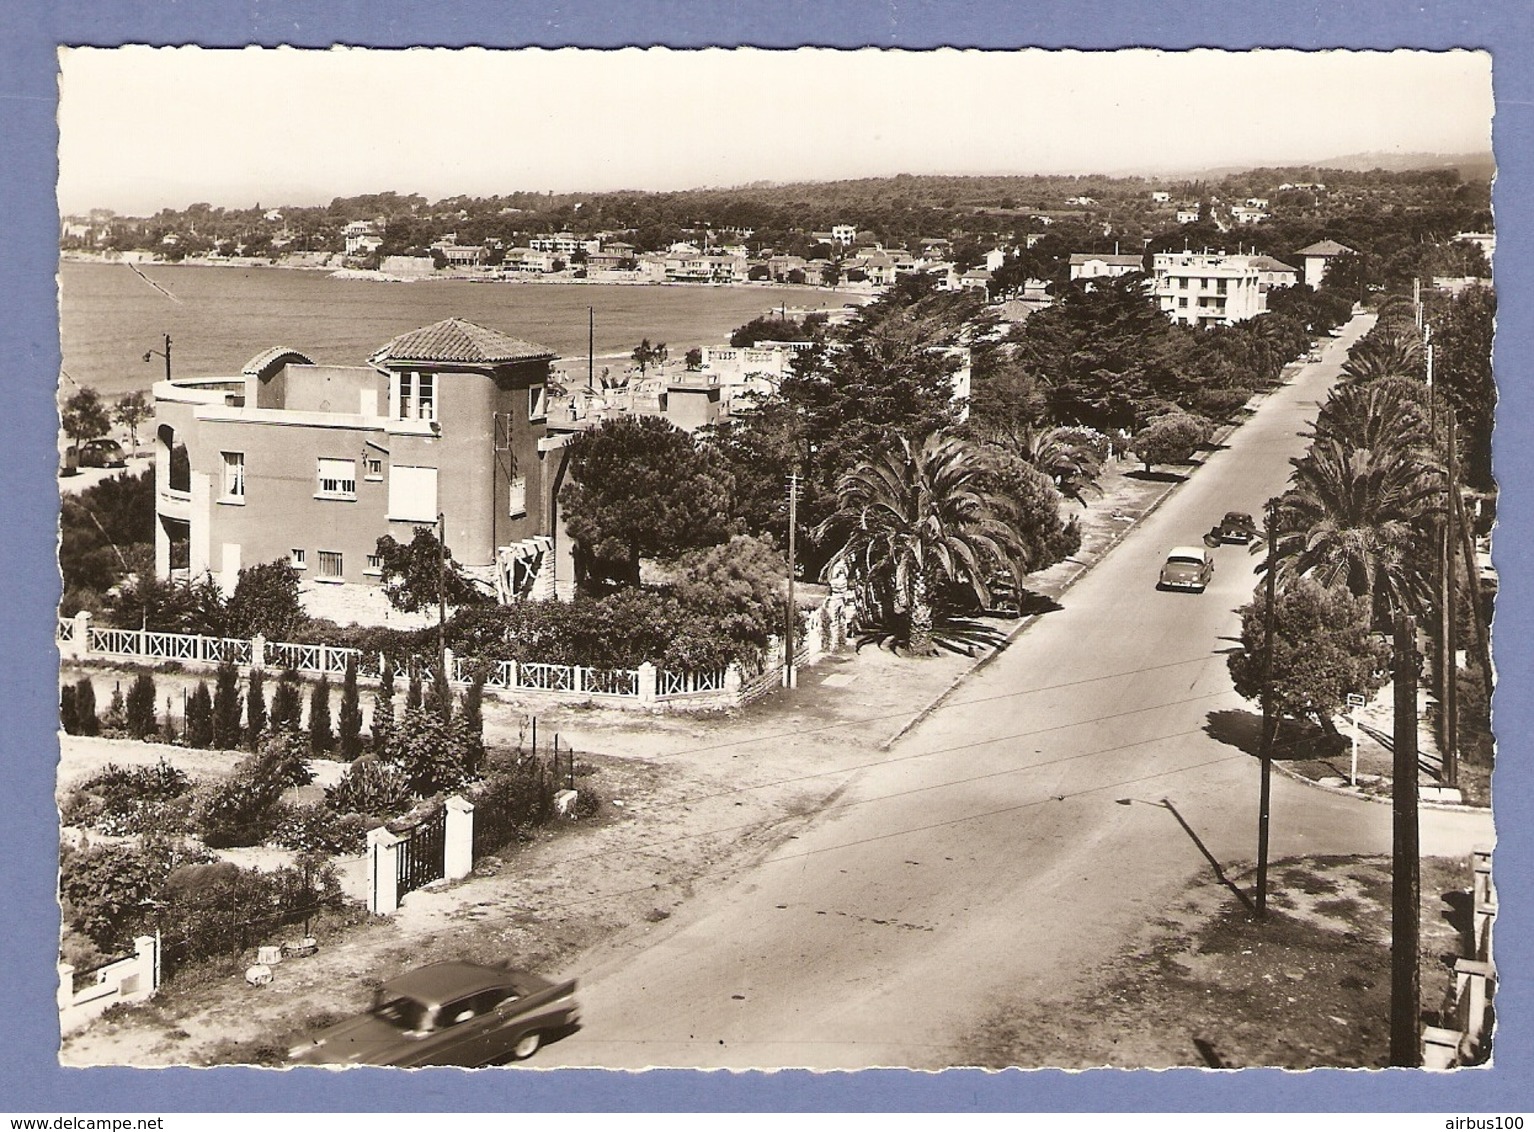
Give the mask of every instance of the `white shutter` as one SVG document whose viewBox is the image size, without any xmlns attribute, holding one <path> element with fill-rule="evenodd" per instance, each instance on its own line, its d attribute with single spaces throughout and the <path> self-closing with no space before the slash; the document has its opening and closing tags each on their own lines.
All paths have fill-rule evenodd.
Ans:
<svg viewBox="0 0 1534 1132">
<path fill-rule="evenodd" d="M 389 519 L 422 522 L 435 522 L 437 517 L 437 469 L 432 467 L 419 467 L 392 465 L 389 472 Z"/>
</svg>

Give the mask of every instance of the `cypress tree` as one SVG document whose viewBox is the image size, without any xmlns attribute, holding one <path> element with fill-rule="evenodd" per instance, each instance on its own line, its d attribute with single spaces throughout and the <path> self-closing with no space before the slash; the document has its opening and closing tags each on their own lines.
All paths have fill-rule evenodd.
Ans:
<svg viewBox="0 0 1534 1132">
<path fill-rule="evenodd" d="M 348 656 L 344 678 L 338 720 L 340 758 L 349 762 L 359 757 L 362 752 L 361 729 L 363 724 L 357 679 L 356 656 Z"/>
<path fill-rule="evenodd" d="M 439 716 L 444 723 L 450 722 L 453 714 L 453 697 L 445 673 L 440 671 L 434 675 L 429 690 L 426 692 L 422 706 L 428 714 Z"/>
<path fill-rule="evenodd" d="M 264 675 L 262 669 L 254 668 L 249 675 L 246 713 L 249 744 L 252 750 L 259 749 L 262 733 L 266 730 L 268 722 L 267 706 L 264 693 Z"/>
<path fill-rule="evenodd" d="M 96 706 L 96 699 L 93 684 L 89 677 L 84 677 L 75 685 L 75 713 L 79 735 L 96 736 L 100 729 Z"/>
<path fill-rule="evenodd" d="M 373 749 L 377 752 L 381 752 L 386 748 L 394 722 L 393 698 L 395 689 L 394 682 L 394 663 L 392 658 L 386 655 L 383 659 L 379 686 L 374 697 L 374 708 L 372 718 L 372 739 Z"/>
<path fill-rule="evenodd" d="M 241 711 L 238 670 L 234 664 L 226 661 L 218 666 L 212 710 L 212 745 L 218 749 L 230 750 L 239 746 L 241 737 Z"/>
<path fill-rule="evenodd" d="M 212 698 L 206 681 L 199 681 L 187 701 L 185 725 L 185 736 L 187 745 L 198 748 L 208 748 L 212 746 L 214 737 Z"/>
<path fill-rule="evenodd" d="M 60 690 L 59 713 L 60 728 L 68 735 L 75 735 L 80 733 L 76 707 L 77 691 L 75 685 L 65 684 Z"/>
<path fill-rule="evenodd" d="M 483 699 L 484 675 L 477 672 L 470 686 L 463 694 L 459 718 L 462 724 L 468 749 L 466 763 L 470 773 L 477 773 L 484 755 L 482 703 Z"/>
<path fill-rule="evenodd" d="M 336 739 L 332 726 L 332 716 L 330 704 L 330 687 L 327 675 L 322 674 L 312 691 L 310 700 L 309 729 L 311 750 L 316 755 L 329 755 L 335 748 Z"/>
<path fill-rule="evenodd" d="M 412 660 L 410 667 L 410 677 L 407 689 L 406 706 L 407 711 L 421 708 L 423 700 L 423 689 L 419 666 Z"/>
<path fill-rule="evenodd" d="M 155 681 L 149 671 L 140 668 L 127 695 L 124 711 L 125 719 L 125 728 L 130 737 L 142 740 L 153 734 L 157 730 Z"/>
<path fill-rule="evenodd" d="M 271 724 L 274 730 L 285 727 L 296 732 L 301 729 L 302 701 L 297 675 L 292 669 L 284 671 L 279 679 L 273 698 L 270 712 Z"/>
</svg>

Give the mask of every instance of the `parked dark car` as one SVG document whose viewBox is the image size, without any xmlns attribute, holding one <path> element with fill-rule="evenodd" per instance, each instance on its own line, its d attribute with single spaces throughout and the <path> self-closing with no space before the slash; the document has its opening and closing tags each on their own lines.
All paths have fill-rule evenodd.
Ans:
<svg viewBox="0 0 1534 1132">
<path fill-rule="evenodd" d="M 580 1021 L 574 980 L 559 983 L 507 966 L 493 966 L 461 961 L 446 961 L 423 966 L 386 981 L 376 993 L 372 1007 L 364 1013 L 321 1030 L 288 1052 L 292 1064 L 359 1064 L 409 1067 L 438 1065 L 476 1067 L 529 1058 L 548 1036 L 570 1031 Z"/>
<path fill-rule="evenodd" d="M 1215 529 L 1215 533 L 1221 543 L 1232 543 L 1247 544 L 1257 537 L 1258 532 L 1257 527 L 1251 515 L 1247 513 L 1232 511 L 1226 513 Z"/>
<path fill-rule="evenodd" d="M 116 441 L 109 438 L 98 438 L 83 442 L 78 446 L 77 457 L 77 466 L 81 468 L 122 468 L 126 466 L 125 454 L 120 444 Z"/>
<path fill-rule="evenodd" d="M 1209 552 L 1201 547 L 1182 546 L 1172 548 L 1161 570 L 1158 583 L 1158 589 L 1178 589 L 1202 592 L 1212 577 L 1214 562 Z"/>
</svg>

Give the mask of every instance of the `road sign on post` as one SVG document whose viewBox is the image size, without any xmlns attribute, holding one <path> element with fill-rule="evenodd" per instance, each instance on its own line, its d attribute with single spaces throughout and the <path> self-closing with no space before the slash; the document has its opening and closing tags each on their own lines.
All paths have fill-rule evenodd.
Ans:
<svg viewBox="0 0 1534 1132">
<path fill-rule="evenodd" d="M 1345 698 L 1349 708 L 1352 736 L 1350 776 L 1349 782 L 1352 786 L 1356 787 L 1358 782 L 1358 723 L 1357 712 L 1367 703 L 1364 696 L 1354 693 L 1348 693 Z"/>
</svg>

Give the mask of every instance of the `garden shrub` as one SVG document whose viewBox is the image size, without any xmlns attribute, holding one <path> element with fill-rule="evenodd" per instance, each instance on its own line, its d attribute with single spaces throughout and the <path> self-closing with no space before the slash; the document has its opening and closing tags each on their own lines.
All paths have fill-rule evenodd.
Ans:
<svg viewBox="0 0 1534 1132">
<path fill-rule="evenodd" d="M 195 823 L 199 835 L 208 846 L 219 848 L 261 844 L 272 834 L 279 816 L 277 805 L 283 792 L 290 786 L 304 785 L 312 781 L 312 775 L 304 764 L 305 742 L 302 736 L 282 729 L 266 741 L 261 752 L 248 756 L 237 763 L 229 777 L 201 792 L 196 808 Z"/>
<path fill-rule="evenodd" d="M 392 816 L 409 808 L 413 800 L 407 775 L 399 766 L 371 757 L 364 757 L 351 765 L 335 786 L 326 788 L 326 804 L 335 813 L 380 816 Z"/>
<path fill-rule="evenodd" d="M 155 733 L 157 728 L 155 682 L 149 671 L 140 668 L 130 688 L 125 703 L 123 725 L 129 737 L 142 740 L 147 739 Z"/>
<path fill-rule="evenodd" d="M 476 755 L 462 718 L 446 721 L 437 713 L 421 708 L 409 708 L 394 728 L 383 757 L 401 769 L 412 792 L 423 797 L 454 789 L 471 779 L 478 768 L 472 761 Z"/>
<path fill-rule="evenodd" d="M 339 813 L 327 803 L 282 806 L 274 830 L 273 838 L 279 844 L 287 848 L 308 852 L 353 856 L 366 851 L 368 830 L 375 824 L 361 812 Z"/>
<path fill-rule="evenodd" d="M 77 716 L 76 691 L 75 686 L 67 684 L 60 689 L 59 708 L 59 715 L 60 727 L 66 734 L 74 735 L 80 732 Z"/>
<path fill-rule="evenodd" d="M 59 888 L 64 924 L 87 937 L 103 954 L 119 954 L 148 923 L 153 901 L 168 870 L 164 861 L 141 847 L 132 845 L 100 845 L 65 852 L 61 859 Z"/>
<path fill-rule="evenodd" d="M 82 677 L 75 686 L 75 714 L 79 735 L 94 736 L 98 734 L 100 729 L 97 714 L 95 691 L 90 677 Z"/>
<path fill-rule="evenodd" d="M 201 749 L 206 749 L 212 746 L 214 733 L 212 700 L 206 681 L 199 681 L 188 697 L 185 712 L 185 741 L 188 746 Z"/>
<path fill-rule="evenodd" d="M 485 821 L 503 832 L 509 840 L 551 820 L 554 814 L 553 801 L 558 785 L 550 768 L 541 759 L 526 757 L 507 762 L 488 774 L 472 791 L 471 799 L 476 807 L 476 819 Z"/>
<path fill-rule="evenodd" d="M 67 793 L 60 806 L 62 825 L 80 828 L 92 828 L 111 835 L 182 831 L 185 827 L 192 782 L 183 772 L 161 760 L 155 767 L 124 768 L 111 763 Z"/>
</svg>

